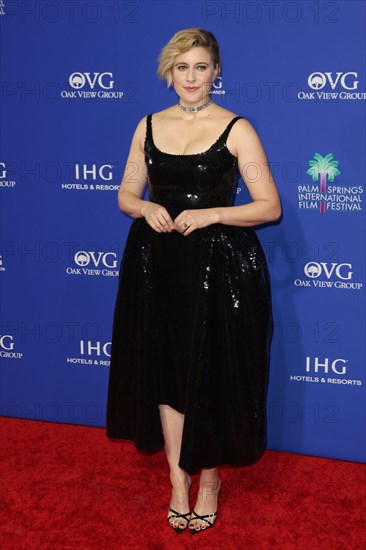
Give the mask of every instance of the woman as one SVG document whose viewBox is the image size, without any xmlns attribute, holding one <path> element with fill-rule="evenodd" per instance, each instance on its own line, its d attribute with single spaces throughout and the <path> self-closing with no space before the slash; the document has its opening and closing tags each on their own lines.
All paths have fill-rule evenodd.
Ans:
<svg viewBox="0 0 366 550">
<path fill-rule="evenodd" d="M 213 81 L 219 76 L 221 64 L 218 43 L 211 32 L 195 28 L 177 32 L 160 53 L 158 73 L 177 94 L 179 103 L 141 119 L 135 131 L 118 197 L 120 209 L 133 218 L 122 261 L 114 319 L 107 413 L 107 436 L 133 440 L 137 449 L 153 452 L 164 447 L 169 467 L 172 492 L 168 516 L 169 523 L 179 534 L 188 527 L 193 534 L 214 526 L 217 514 L 217 501 L 221 483 L 218 471 L 219 465 L 247 466 L 258 461 L 266 448 L 266 400 L 270 340 L 273 328 L 269 277 L 264 253 L 252 226 L 279 219 L 281 212 L 280 200 L 259 137 L 249 121 L 213 103 L 209 94 Z M 249 204 L 233 206 L 239 172 L 253 200 Z M 197 500 L 191 514 L 189 510 L 190 473 L 201 470 Z M 147 182 L 150 200 L 141 199 Z"/>
</svg>

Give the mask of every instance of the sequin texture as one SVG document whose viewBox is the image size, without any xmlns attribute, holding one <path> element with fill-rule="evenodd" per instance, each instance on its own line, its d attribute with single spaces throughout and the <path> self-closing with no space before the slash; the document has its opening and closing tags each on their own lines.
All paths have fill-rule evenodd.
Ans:
<svg viewBox="0 0 366 550">
<path fill-rule="evenodd" d="M 107 435 L 112 438 L 131 439 L 139 450 L 150 451 L 162 449 L 164 442 L 158 404 L 168 404 L 185 416 L 179 465 L 189 472 L 225 464 L 250 465 L 259 460 L 266 446 L 266 397 L 269 369 L 269 349 L 273 328 L 270 283 L 266 260 L 259 240 L 253 228 L 214 224 L 185 236 L 177 232 L 157 233 L 140 217 L 132 222 L 121 265 L 118 291 L 114 316 L 107 411 Z M 226 140 L 232 126 L 241 117 L 235 117 L 208 150 L 198 154 L 176 155 L 161 151 L 155 145 L 153 135 L 153 117 L 148 115 L 145 152 L 150 200 L 165 206 L 173 219 L 184 210 L 234 205 L 238 176 L 238 161 L 227 149 Z"/>
</svg>

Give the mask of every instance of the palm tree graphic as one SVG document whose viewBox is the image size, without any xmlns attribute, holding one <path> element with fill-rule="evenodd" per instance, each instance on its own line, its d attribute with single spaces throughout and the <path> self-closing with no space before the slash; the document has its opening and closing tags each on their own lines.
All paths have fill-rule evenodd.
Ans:
<svg viewBox="0 0 366 550">
<path fill-rule="evenodd" d="M 314 182 L 319 180 L 320 175 L 320 193 L 326 193 L 327 174 L 330 182 L 334 182 L 334 177 L 340 174 L 340 172 L 337 167 L 338 167 L 339 161 L 333 160 L 333 154 L 331 153 L 327 154 L 324 158 L 319 153 L 315 153 L 313 157 L 317 160 L 310 160 L 309 163 L 310 167 L 307 171 L 307 174 L 311 176 Z M 326 202 L 321 200 L 320 205 L 320 213 L 325 213 L 326 209 Z"/>
</svg>

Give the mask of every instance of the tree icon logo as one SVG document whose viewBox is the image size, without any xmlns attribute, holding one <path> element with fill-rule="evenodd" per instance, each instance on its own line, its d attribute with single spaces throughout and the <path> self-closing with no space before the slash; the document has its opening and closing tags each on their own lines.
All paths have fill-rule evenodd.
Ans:
<svg viewBox="0 0 366 550">
<path fill-rule="evenodd" d="M 79 251 L 81 252 L 76 253 L 74 257 L 75 263 L 80 266 L 83 267 L 89 264 L 90 262 L 90 258 L 88 253 L 83 251 Z"/>
<path fill-rule="evenodd" d="M 317 278 L 321 273 L 321 267 L 315 262 L 311 262 L 307 264 L 304 269 L 305 275 L 306 275 L 310 278 Z"/>
<path fill-rule="evenodd" d="M 341 174 L 337 167 L 338 167 L 339 162 L 333 159 L 333 154 L 329 153 L 324 157 L 318 153 L 314 153 L 314 160 L 309 161 L 310 168 L 307 170 L 307 174 L 311 176 L 314 182 L 320 180 L 320 193 L 326 193 L 327 175 L 328 177 L 328 181 L 333 182 L 335 177 Z M 326 213 L 326 201 L 322 200 L 320 203 L 320 213 Z"/>
</svg>

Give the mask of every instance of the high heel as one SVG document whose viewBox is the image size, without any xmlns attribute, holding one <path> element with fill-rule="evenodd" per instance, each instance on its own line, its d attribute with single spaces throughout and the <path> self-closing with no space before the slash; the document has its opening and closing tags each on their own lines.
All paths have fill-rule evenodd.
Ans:
<svg viewBox="0 0 366 550">
<path fill-rule="evenodd" d="M 194 510 L 193 509 L 192 513 L 196 517 L 191 517 L 188 523 L 188 527 L 190 523 L 190 522 L 195 520 L 197 519 L 205 522 L 209 525 L 208 526 L 203 528 L 198 529 L 189 527 L 190 534 L 196 534 L 202 531 L 205 531 L 211 527 L 215 525 L 218 512 L 218 511 L 208 514 L 202 515 L 196 514 L 198 513 Z M 219 478 L 218 488 L 214 491 L 218 493 L 219 493 L 221 488 L 221 480 Z M 206 518 L 212 518 L 213 521 L 211 521 Z"/>
<path fill-rule="evenodd" d="M 187 529 L 190 518 L 186 516 L 190 516 L 191 512 L 190 511 L 186 513 L 180 513 L 173 509 L 174 508 L 169 507 L 169 512 L 173 513 L 167 517 L 168 522 L 171 527 L 175 530 L 177 534 L 181 534 L 185 529 Z M 169 520 L 173 519 L 171 518 L 182 518 L 188 523 L 183 527 L 175 526 L 171 524 Z M 188 485 L 188 494 L 190 489 L 192 481 L 189 475 L 187 473 Z"/>
<path fill-rule="evenodd" d="M 213 513 L 205 515 L 199 515 L 193 510 L 192 514 L 196 515 L 195 516 L 190 518 L 190 522 L 192 520 L 198 519 L 204 521 L 208 524 L 208 527 L 198 529 L 198 530 L 194 528 L 190 528 L 189 530 L 191 534 L 195 534 L 201 532 L 201 531 L 205 531 L 211 527 L 215 526 L 216 520 L 212 522 L 205 518 L 216 518 L 217 516 L 217 511 Z"/>
<path fill-rule="evenodd" d="M 190 518 L 185 517 L 190 515 L 190 511 L 184 514 L 182 514 L 169 507 L 169 511 L 173 513 L 167 518 L 169 524 L 177 533 L 178 534 L 182 533 L 188 526 L 189 520 Z M 187 525 L 184 527 L 180 527 L 178 526 L 176 527 L 171 524 L 169 520 L 173 518 L 179 518 L 177 517 L 182 517 L 183 519 L 187 521 Z"/>
</svg>

